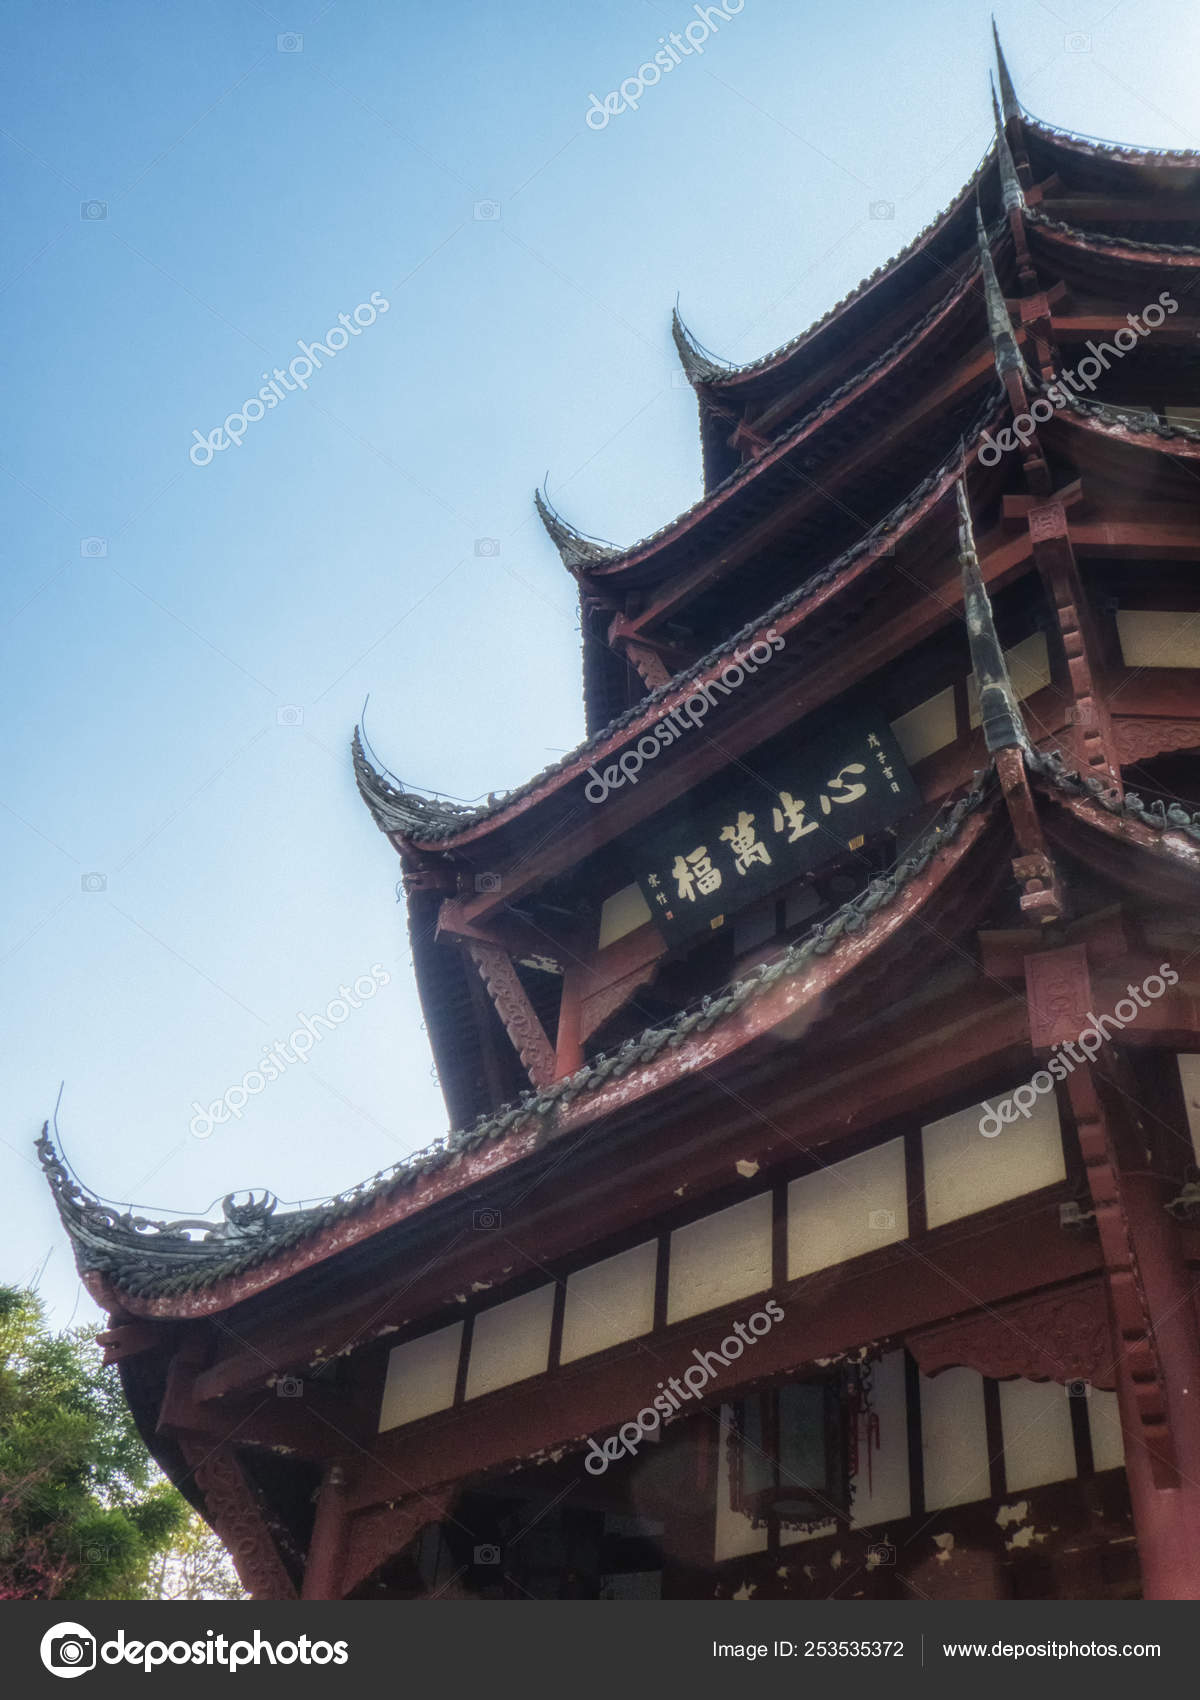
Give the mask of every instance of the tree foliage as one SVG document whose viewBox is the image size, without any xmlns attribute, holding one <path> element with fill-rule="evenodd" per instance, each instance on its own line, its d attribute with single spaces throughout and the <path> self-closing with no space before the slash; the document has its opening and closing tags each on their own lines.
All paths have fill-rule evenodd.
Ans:
<svg viewBox="0 0 1200 1700">
<path fill-rule="evenodd" d="M 42 1302 L 30 1291 L 0 1287 L 0 1599 L 133 1599 L 154 1597 L 153 1563 L 185 1530 L 191 1513 L 185 1500 L 159 1473 L 142 1442 L 125 1403 L 116 1370 L 105 1366 L 86 1326 L 55 1334 L 47 1328 Z"/>
<path fill-rule="evenodd" d="M 198 1514 L 193 1511 L 170 1547 L 156 1556 L 150 1566 L 149 1579 L 152 1597 L 161 1600 L 244 1600 L 250 1598 L 242 1587 L 224 1545 Z"/>
</svg>

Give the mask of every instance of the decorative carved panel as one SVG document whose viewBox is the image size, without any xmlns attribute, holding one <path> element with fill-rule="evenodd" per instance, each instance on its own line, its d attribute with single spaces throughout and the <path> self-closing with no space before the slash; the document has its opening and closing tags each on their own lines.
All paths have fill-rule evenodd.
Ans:
<svg viewBox="0 0 1200 1700">
<path fill-rule="evenodd" d="M 1025 956 L 1025 975 L 1032 1048 L 1048 1052 L 1054 1045 L 1073 1041 L 1088 1023 L 1092 997 L 1086 948 L 1082 944 Z"/>
<path fill-rule="evenodd" d="M 966 1366 L 996 1380 L 1015 1377 L 1066 1384 L 1079 1380 L 1110 1391 L 1115 1385 L 1115 1350 L 1102 1281 L 1092 1280 L 1019 1302 L 997 1306 L 909 1336 L 905 1343 L 924 1374 L 931 1375 L 948 1368 Z"/>
<path fill-rule="evenodd" d="M 1158 754 L 1200 747 L 1200 720 L 1175 721 L 1162 719 L 1128 717 L 1115 719 L 1113 723 L 1116 745 L 1122 763 L 1127 764 L 1150 758 Z"/>
</svg>

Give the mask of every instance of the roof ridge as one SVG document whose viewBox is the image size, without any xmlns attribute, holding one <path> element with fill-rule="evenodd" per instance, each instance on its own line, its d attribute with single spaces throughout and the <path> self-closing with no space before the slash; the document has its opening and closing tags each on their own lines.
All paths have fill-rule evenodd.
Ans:
<svg viewBox="0 0 1200 1700">
<path fill-rule="evenodd" d="M 958 445 L 865 535 L 685 669 L 652 690 L 594 734 L 523 783 L 475 808 L 445 804 L 446 819 L 437 821 L 438 805 L 397 789 L 380 775 L 365 754 L 357 727 L 352 742 L 356 780 L 365 803 L 383 832 L 399 832 L 422 844 L 448 838 L 499 813 L 580 760 L 729 653 L 778 618 L 825 587 L 855 561 L 872 550 L 937 484 L 950 478 L 962 452 Z M 988 396 L 965 435 L 968 444 L 979 436 L 1004 399 L 998 385 Z M 419 837 L 406 819 L 409 801 L 421 806 L 421 824 L 429 828 L 429 837 Z"/>
<path fill-rule="evenodd" d="M 946 207 L 928 223 L 900 250 L 864 278 L 803 331 L 768 353 L 743 364 L 730 364 L 714 383 L 736 379 L 764 370 L 800 349 L 806 342 L 864 295 L 888 273 L 910 258 L 926 239 L 957 213 L 980 184 L 997 151 L 993 141 L 970 177 Z"/>
<path fill-rule="evenodd" d="M 55 1148 L 45 1126 L 36 1147 L 82 1270 L 116 1274 L 122 1289 L 135 1296 L 163 1295 L 209 1285 L 257 1265 L 396 1188 L 413 1184 L 420 1176 L 535 1118 L 546 1119 L 559 1107 L 681 1044 L 695 1031 L 705 1032 L 780 981 L 801 972 L 813 957 L 830 954 L 848 934 L 857 933 L 878 910 L 888 906 L 945 845 L 954 841 L 966 820 L 985 804 L 993 788 L 994 764 L 989 762 L 963 796 L 947 802 L 894 868 L 869 880 L 865 888 L 769 961 L 660 1024 L 631 1037 L 612 1056 L 602 1053 L 571 1076 L 525 1093 L 465 1128 L 446 1133 L 409 1157 L 316 1205 L 275 1217 L 267 1210 L 259 1230 L 237 1236 L 209 1223 L 205 1241 L 183 1243 L 178 1225 L 115 1212 L 78 1181 Z M 169 1272 L 164 1280 L 139 1281 L 135 1266 L 121 1280 L 122 1256 L 146 1252 Z M 243 1246 L 224 1261 L 213 1239 Z M 203 1266 L 186 1274 L 180 1266 L 198 1261 Z"/>
<path fill-rule="evenodd" d="M 1115 142 L 1109 139 L 1092 136 L 1036 117 L 1022 107 L 1022 123 L 1052 138 L 1131 160 L 1154 159 L 1189 161 L 1200 159 L 1200 150 L 1156 148 Z"/>
<path fill-rule="evenodd" d="M 1200 255 L 1200 246 L 1185 244 L 1174 244 L 1160 243 L 1124 236 L 1102 230 L 1090 230 L 1051 217 L 1037 208 L 1031 207 L 1026 210 L 1025 217 L 1031 223 L 1091 242 L 1101 241 L 1107 244 L 1151 252 L 1187 255 Z"/>
</svg>

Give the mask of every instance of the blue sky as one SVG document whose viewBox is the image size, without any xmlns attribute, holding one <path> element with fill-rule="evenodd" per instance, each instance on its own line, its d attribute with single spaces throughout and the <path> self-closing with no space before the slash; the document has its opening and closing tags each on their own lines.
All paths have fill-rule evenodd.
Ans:
<svg viewBox="0 0 1200 1700">
<path fill-rule="evenodd" d="M 624 544 L 657 527 L 697 498 L 700 476 L 694 400 L 677 379 L 668 319 L 677 291 L 691 328 L 720 356 L 745 361 L 791 338 L 935 217 L 990 144 L 988 5 L 971 0 L 917 0 L 834 9 L 805 0 L 753 0 L 600 132 L 584 115 L 696 16 L 691 0 L 603 0 L 578 10 L 538 0 L 417 6 L 346 0 L 278 9 L 239 0 L 183 8 L 112 2 L 9 7 L 2 136 L 6 196 L 4 380 L 12 406 L 0 454 L 7 504 L 0 603 L 0 691 L 7 746 L 0 797 L 4 1251 L 0 1280 L 40 1279 L 57 1320 L 92 1315 L 32 1156 L 32 1140 L 66 1081 L 59 1128 L 81 1179 L 110 1198 L 197 1214 L 230 1188 L 269 1186 L 287 1201 L 324 1195 L 395 1161 L 445 1128 L 412 979 L 395 856 L 356 798 L 346 745 L 365 698 L 374 749 L 404 780 L 466 799 L 521 782 L 583 736 L 574 589 L 532 514 L 530 491 L 548 470 L 551 495 L 582 528 Z M 1193 85 L 1200 21 L 1190 0 L 1001 0 L 999 19 L 1020 95 L 1037 115 L 1088 132 L 1156 146 L 1200 147 Z M 216 1100 L 286 1034 L 379 963 L 391 980 L 211 1138 L 189 1134 L 193 1103 Z M 187 450 L 374 292 L 389 309 L 203 467 Z"/>
</svg>

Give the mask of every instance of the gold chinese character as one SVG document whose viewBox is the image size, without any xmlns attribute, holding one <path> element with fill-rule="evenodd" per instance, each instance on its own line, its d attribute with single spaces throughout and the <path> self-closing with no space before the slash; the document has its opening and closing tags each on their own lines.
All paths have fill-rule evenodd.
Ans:
<svg viewBox="0 0 1200 1700">
<path fill-rule="evenodd" d="M 725 826 L 719 835 L 722 842 L 729 842 L 733 849 L 737 871 L 741 876 L 746 873 L 751 863 L 757 861 L 767 866 L 771 866 L 771 857 L 764 843 L 756 838 L 754 832 L 755 815 L 742 811 L 738 814 L 736 826 Z"/>
<path fill-rule="evenodd" d="M 863 763 L 851 763 L 843 767 L 839 774 L 828 782 L 828 788 L 831 792 L 842 793 L 833 796 L 832 802 L 838 804 L 853 803 L 866 794 L 867 788 L 863 783 L 845 781 L 844 774 L 861 774 L 866 770 Z M 823 793 L 820 798 L 821 811 L 827 815 L 831 813 L 831 802 Z"/>
<path fill-rule="evenodd" d="M 721 871 L 714 866 L 705 846 L 701 846 L 685 856 L 676 856 L 671 875 L 676 881 L 679 898 L 695 902 L 697 888 L 702 896 L 709 896 L 720 888 L 722 881 Z"/>
<path fill-rule="evenodd" d="M 795 843 L 800 837 L 818 830 L 819 822 L 805 822 L 804 813 L 806 805 L 803 799 L 797 801 L 788 790 L 779 793 L 780 807 L 773 809 L 773 821 L 774 829 L 777 833 L 783 831 L 786 823 L 788 830 L 787 844 Z"/>
</svg>

